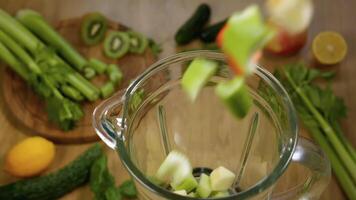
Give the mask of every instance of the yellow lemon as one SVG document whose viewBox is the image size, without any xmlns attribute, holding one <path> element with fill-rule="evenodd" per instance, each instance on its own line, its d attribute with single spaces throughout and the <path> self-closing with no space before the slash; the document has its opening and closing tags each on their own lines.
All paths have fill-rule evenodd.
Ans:
<svg viewBox="0 0 356 200">
<path fill-rule="evenodd" d="M 11 174 L 17 177 L 31 177 L 39 174 L 45 170 L 49 166 L 53 159 L 55 154 L 55 147 L 53 143 L 41 137 L 30 137 L 20 142 L 10 149 L 6 156 L 5 165 L 5 170 Z"/>
<path fill-rule="evenodd" d="M 340 62 L 345 58 L 347 51 L 347 45 L 344 39 L 339 33 L 330 31 L 325 31 L 327 32 L 322 32 L 317 35 L 314 39 L 312 45 L 312 51 L 314 56 L 321 64 L 330 65 L 335 64 Z"/>
</svg>

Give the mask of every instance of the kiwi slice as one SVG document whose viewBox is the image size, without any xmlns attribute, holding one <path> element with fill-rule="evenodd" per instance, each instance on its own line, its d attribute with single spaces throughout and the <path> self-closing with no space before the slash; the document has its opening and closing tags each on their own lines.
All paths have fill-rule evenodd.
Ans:
<svg viewBox="0 0 356 200">
<path fill-rule="evenodd" d="M 130 39 L 130 47 L 129 51 L 132 53 L 142 54 L 144 52 L 148 45 L 148 39 L 146 37 L 139 33 L 131 31 L 128 31 L 128 32 Z"/>
<path fill-rule="evenodd" d="M 127 53 L 130 47 L 130 39 L 128 34 L 124 32 L 116 31 L 111 31 L 106 37 L 104 41 L 104 53 L 107 57 L 111 58 L 116 59 L 121 57 Z"/>
<path fill-rule="evenodd" d="M 92 13 L 85 15 L 82 21 L 81 26 L 81 38 L 86 45 L 94 45 L 100 43 L 103 39 L 107 30 L 108 26 L 108 24 L 107 20 L 104 16 L 99 13 L 95 12 L 96 13 Z"/>
</svg>

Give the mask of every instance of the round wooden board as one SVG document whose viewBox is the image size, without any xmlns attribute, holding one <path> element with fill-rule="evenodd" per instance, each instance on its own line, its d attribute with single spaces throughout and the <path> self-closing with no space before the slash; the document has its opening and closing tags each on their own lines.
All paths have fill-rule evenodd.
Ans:
<svg viewBox="0 0 356 200">
<path fill-rule="evenodd" d="M 8 114 L 17 127 L 24 128 L 24 133 L 39 135 L 49 139 L 57 143 L 82 143 L 95 141 L 99 139 L 91 125 L 93 109 L 99 104 L 101 100 L 94 102 L 87 102 L 83 103 L 83 109 L 86 115 L 77 124 L 73 130 L 65 132 L 61 130 L 54 124 L 48 121 L 44 103 L 21 78 L 9 69 L 7 67 L 2 74 L 2 91 Z M 83 55 L 88 58 L 96 58 L 108 63 L 114 63 L 118 65 L 124 74 L 124 79 L 118 90 L 122 90 L 126 88 L 132 79 L 136 77 L 156 60 L 149 48 L 145 53 L 140 55 L 127 53 L 124 57 L 117 60 L 108 59 L 103 55 L 102 44 L 89 47 L 82 43 L 79 34 L 81 18 L 73 18 L 61 21 L 56 26 L 57 31 L 66 39 Z M 109 22 L 109 30 L 127 30 L 127 27 L 113 22 Z M 99 82 L 102 81 L 99 77 Z"/>
</svg>

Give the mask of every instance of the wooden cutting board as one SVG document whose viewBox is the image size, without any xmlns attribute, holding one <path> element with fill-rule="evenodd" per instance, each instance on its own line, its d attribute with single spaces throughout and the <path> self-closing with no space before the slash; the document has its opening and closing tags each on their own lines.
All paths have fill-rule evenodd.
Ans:
<svg viewBox="0 0 356 200">
<path fill-rule="evenodd" d="M 57 143 L 82 143 L 95 141 L 99 139 L 95 133 L 91 123 L 93 110 L 103 100 L 101 99 L 94 102 L 87 102 L 83 103 L 84 116 L 73 130 L 65 132 L 61 130 L 54 124 L 48 121 L 47 115 L 44 102 L 20 77 L 9 69 L 6 69 L 2 76 L 2 93 L 4 98 L 6 110 L 14 123 L 24 129 L 24 133 L 39 135 L 49 139 Z M 108 63 L 112 63 L 117 64 L 122 71 L 124 75 L 123 83 L 119 86 L 118 90 L 122 90 L 127 87 L 131 80 L 141 73 L 156 60 L 149 48 L 142 55 L 127 53 L 124 57 L 115 60 L 106 58 L 103 53 L 102 44 L 91 46 L 85 45 L 81 40 L 79 32 L 82 18 L 73 18 L 61 21 L 56 26 L 57 31 L 83 55 L 88 58 L 96 58 Z M 110 21 L 109 24 L 109 31 L 114 30 L 124 31 L 128 29 L 126 26 Z M 93 81 L 96 85 L 100 85 L 105 81 L 106 77 L 98 77 Z"/>
</svg>

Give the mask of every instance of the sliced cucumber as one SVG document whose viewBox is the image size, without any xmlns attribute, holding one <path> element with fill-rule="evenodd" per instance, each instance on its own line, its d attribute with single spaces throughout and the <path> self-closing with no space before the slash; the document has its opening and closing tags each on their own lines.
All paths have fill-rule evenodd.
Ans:
<svg viewBox="0 0 356 200">
<path fill-rule="evenodd" d="M 161 182 L 166 183 L 171 183 L 171 185 L 179 185 L 190 176 L 191 176 L 192 172 L 192 168 L 188 159 L 185 155 L 177 151 L 171 151 L 161 165 L 158 170 L 156 174 L 156 178 Z"/>
<path fill-rule="evenodd" d="M 238 118 L 242 118 L 247 114 L 249 110 L 252 105 L 252 99 L 248 91 L 248 89 L 243 78 L 241 77 L 237 77 L 227 82 L 221 83 L 216 87 L 216 93 L 222 100 L 233 114 Z"/>
<path fill-rule="evenodd" d="M 205 198 L 209 197 L 210 193 L 211 195 L 212 190 L 210 181 L 210 177 L 207 175 L 203 173 L 200 177 L 199 184 L 196 191 L 199 196 L 200 197 Z"/>
<path fill-rule="evenodd" d="M 177 186 L 172 184 L 171 185 L 174 190 L 184 190 L 188 192 L 189 192 L 195 189 L 198 185 L 198 183 L 193 175 L 190 175 L 189 177 L 184 180 L 181 184 Z"/>
<path fill-rule="evenodd" d="M 174 191 L 174 193 L 184 196 L 187 196 L 187 192 L 184 190 L 176 190 L 178 191 Z"/>
<path fill-rule="evenodd" d="M 130 39 L 128 34 L 124 32 L 117 31 L 113 31 L 108 34 L 104 41 L 104 54 L 108 57 L 113 59 L 117 59 L 125 55 L 128 51 L 130 47 Z"/>
<path fill-rule="evenodd" d="M 187 93 L 189 97 L 192 101 L 196 98 L 198 94 L 201 89 L 206 83 L 215 73 L 218 67 L 218 65 L 216 62 L 202 58 L 195 58 L 190 64 L 188 68 L 185 72 L 181 81 L 181 83 L 183 90 Z"/>
<path fill-rule="evenodd" d="M 227 191 L 232 185 L 235 178 L 235 174 L 227 169 L 221 166 L 215 169 L 214 169 L 210 175 L 210 179 L 212 191 Z"/>
</svg>

